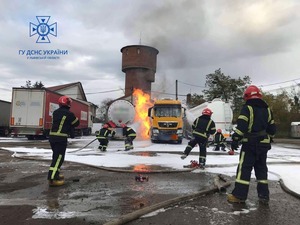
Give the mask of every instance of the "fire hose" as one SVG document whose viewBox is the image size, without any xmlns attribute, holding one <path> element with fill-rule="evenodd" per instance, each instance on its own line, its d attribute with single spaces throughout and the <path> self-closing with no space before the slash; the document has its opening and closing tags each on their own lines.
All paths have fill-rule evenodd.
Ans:
<svg viewBox="0 0 300 225">
<path fill-rule="evenodd" d="M 119 225 L 124 224 L 139 218 L 140 217 L 144 215 L 152 212 L 162 208 L 166 208 L 167 206 L 176 204 L 190 200 L 194 198 L 200 197 L 206 194 L 213 193 L 217 191 L 222 192 L 224 192 L 226 189 L 231 183 L 231 182 L 225 180 L 225 179 L 222 175 L 218 175 L 214 180 L 214 186 L 211 187 L 194 194 L 184 196 L 175 198 L 158 203 L 139 210 L 133 212 L 122 216 L 106 223 L 103 225 Z M 221 179 L 224 183 L 222 185 L 220 181 Z"/>
<path fill-rule="evenodd" d="M 88 146 L 96 140 L 98 139 L 96 138 L 94 139 L 84 146 L 78 149 L 71 151 L 68 152 L 71 153 L 77 152 L 82 150 Z"/>
</svg>

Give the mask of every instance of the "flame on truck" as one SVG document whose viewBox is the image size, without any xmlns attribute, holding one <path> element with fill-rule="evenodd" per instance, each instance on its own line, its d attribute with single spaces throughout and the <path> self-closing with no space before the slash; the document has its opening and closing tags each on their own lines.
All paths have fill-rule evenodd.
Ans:
<svg viewBox="0 0 300 225">
<path fill-rule="evenodd" d="M 133 95 L 134 97 L 135 111 L 136 111 L 135 115 L 134 122 L 139 124 L 138 129 L 138 135 L 140 139 L 145 140 L 149 139 L 150 121 L 150 120 L 148 116 L 148 108 L 153 106 L 150 99 L 150 95 L 146 93 L 139 89 L 134 89 Z"/>
</svg>

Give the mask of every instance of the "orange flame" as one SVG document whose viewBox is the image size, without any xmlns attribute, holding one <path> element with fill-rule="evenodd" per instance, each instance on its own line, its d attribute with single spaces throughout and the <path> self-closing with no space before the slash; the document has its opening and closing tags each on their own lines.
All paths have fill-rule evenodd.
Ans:
<svg viewBox="0 0 300 225">
<path fill-rule="evenodd" d="M 148 165 L 142 164 L 138 164 L 134 166 L 133 169 L 134 172 L 147 172 L 151 171 L 150 166 Z"/>
<path fill-rule="evenodd" d="M 134 101 L 136 113 L 135 114 L 134 122 L 139 122 L 139 129 L 138 134 L 141 139 L 146 140 L 144 139 L 149 139 L 150 122 L 150 118 L 148 116 L 148 108 L 152 107 L 153 105 L 151 102 L 150 95 L 146 93 L 139 89 L 134 89 L 133 95 L 135 99 L 135 101 Z"/>
</svg>

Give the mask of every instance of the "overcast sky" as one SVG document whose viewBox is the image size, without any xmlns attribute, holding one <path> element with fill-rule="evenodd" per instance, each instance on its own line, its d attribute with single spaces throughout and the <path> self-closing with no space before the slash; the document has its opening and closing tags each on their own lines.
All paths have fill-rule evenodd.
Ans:
<svg viewBox="0 0 300 225">
<path fill-rule="evenodd" d="M 300 83 L 299 55 L 300 51 L 300 0 L 254 0 L 250 1 L 230 0 L 91 0 L 38 1 L 28 0 L 0 0 L 0 23 L 1 27 L 0 44 L 0 69 L 1 81 L 0 86 L 1 100 L 11 101 L 11 88 L 25 85 L 27 80 L 41 81 L 46 87 L 81 81 L 89 101 L 99 105 L 103 99 L 122 97 L 125 84 L 125 76 L 121 69 L 122 56 L 120 50 L 123 46 L 140 44 L 154 47 L 159 50 L 157 61 L 156 83 L 152 83 L 152 89 L 169 94 L 175 94 L 175 80 L 178 80 L 179 95 L 190 93 L 202 94 L 206 75 L 220 68 L 224 74 L 235 78 L 249 76 L 254 84 L 272 89 L 276 82 L 278 87 Z M 30 37 L 29 23 L 40 24 L 35 16 L 50 16 L 48 25 L 57 22 L 57 37 L 48 34 L 51 43 L 36 43 L 39 34 Z M 60 59 L 27 59 L 27 55 L 20 54 L 20 50 L 58 50 L 68 50 L 68 55 L 60 55 Z"/>
</svg>

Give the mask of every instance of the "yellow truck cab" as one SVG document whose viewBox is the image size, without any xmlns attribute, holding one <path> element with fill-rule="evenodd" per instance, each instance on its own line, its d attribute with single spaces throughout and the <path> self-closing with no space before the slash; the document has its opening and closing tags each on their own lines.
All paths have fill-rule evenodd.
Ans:
<svg viewBox="0 0 300 225">
<path fill-rule="evenodd" d="M 180 100 L 167 99 L 155 100 L 153 107 L 148 109 L 148 115 L 151 119 L 150 136 L 153 143 L 161 141 L 173 142 L 182 143 L 183 133 L 183 119 L 185 115 L 185 111 L 181 104 Z"/>
</svg>

